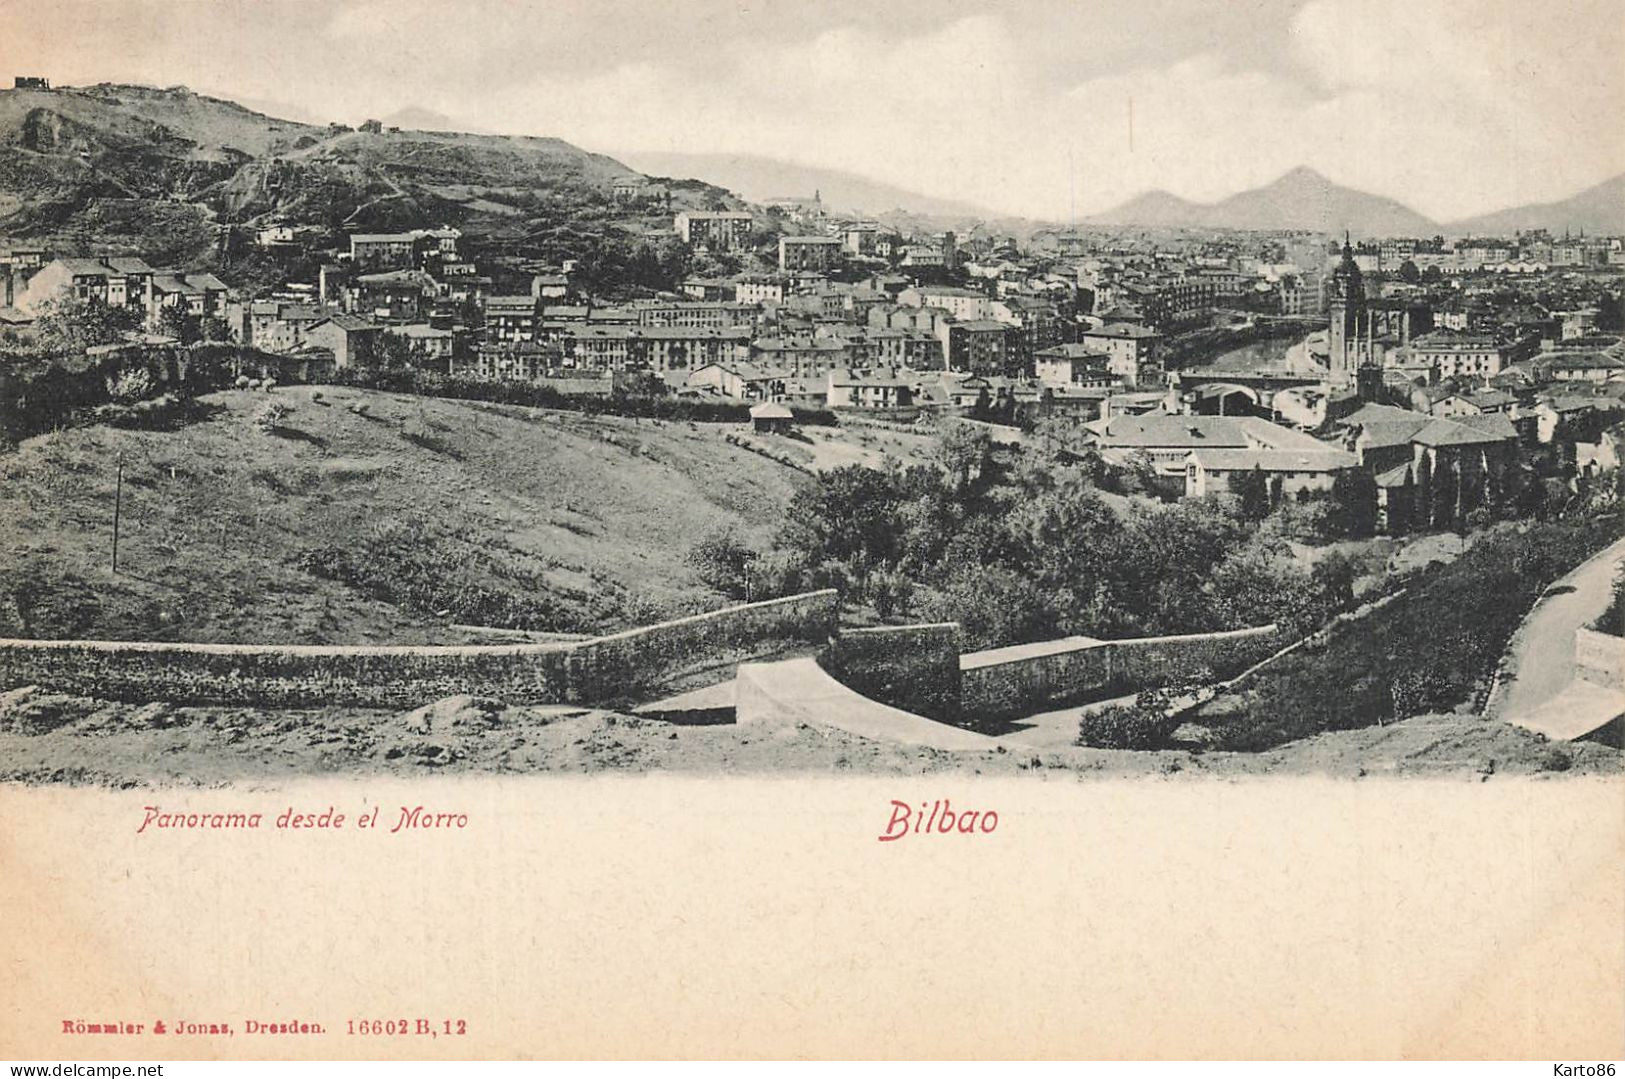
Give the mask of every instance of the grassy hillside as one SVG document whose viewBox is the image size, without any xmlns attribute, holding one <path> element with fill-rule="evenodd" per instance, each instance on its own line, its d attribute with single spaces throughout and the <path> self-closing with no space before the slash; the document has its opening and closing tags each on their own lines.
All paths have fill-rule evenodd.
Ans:
<svg viewBox="0 0 1625 1079">
<path fill-rule="evenodd" d="M 172 433 L 86 427 L 31 439 L 0 463 L 0 635 L 213 641 L 405 643 L 462 640 L 450 623 L 505 624 L 565 632 L 603 631 L 722 604 L 684 565 L 685 553 L 702 535 L 731 526 L 747 541 L 766 542 L 803 474 L 723 440 L 728 428 L 586 416 L 348 390 L 287 388 L 270 395 L 235 390 L 207 398 L 213 417 Z M 125 460 L 119 576 L 109 572 L 116 456 Z M 286 408 L 286 416 L 260 418 L 274 404 Z"/>
</svg>

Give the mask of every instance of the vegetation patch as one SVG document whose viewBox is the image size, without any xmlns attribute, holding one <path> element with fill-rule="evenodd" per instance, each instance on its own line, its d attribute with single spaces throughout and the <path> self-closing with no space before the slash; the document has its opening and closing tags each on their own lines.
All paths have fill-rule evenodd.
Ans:
<svg viewBox="0 0 1625 1079">
<path fill-rule="evenodd" d="M 1417 576 L 1403 597 L 1387 607 L 1381 617 L 1348 622 L 1333 629 L 1324 642 L 1299 649 L 1256 674 L 1241 691 L 1206 705 L 1198 714 L 1211 724 L 1219 748 L 1256 751 L 1325 731 L 1359 728 L 1428 713 L 1452 711 L 1468 703 L 1477 687 L 1487 678 L 1525 612 L 1546 586 L 1620 535 L 1621 519 L 1617 511 L 1604 516 L 1503 528 L 1486 536 L 1453 562 Z"/>
</svg>

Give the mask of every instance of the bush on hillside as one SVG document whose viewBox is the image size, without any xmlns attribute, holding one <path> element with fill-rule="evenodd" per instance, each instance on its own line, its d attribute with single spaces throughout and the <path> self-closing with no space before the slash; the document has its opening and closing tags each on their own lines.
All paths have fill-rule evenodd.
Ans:
<svg viewBox="0 0 1625 1079">
<path fill-rule="evenodd" d="M 1129 704 L 1112 704 L 1085 713 L 1080 717 L 1077 744 L 1087 747 L 1134 750 L 1147 750 L 1167 748 L 1174 732 L 1183 720 L 1177 715 L 1170 715 L 1176 701 L 1197 690 L 1197 682 L 1187 682 L 1176 686 L 1159 687 L 1141 692 Z"/>
<path fill-rule="evenodd" d="M 731 528 L 709 533 L 696 543 L 686 555 L 685 560 L 707 586 L 729 597 L 743 599 L 752 593 L 750 575 L 759 556 L 756 551 L 737 539 Z"/>
<path fill-rule="evenodd" d="M 1616 515 L 1534 525 L 1521 532 L 1509 528 L 1487 535 L 1452 563 L 1437 566 L 1409 582 L 1409 592 L 1374 616 L 1335 626 L 1324 643 L 1299 649 L 1256 674 L 1234 698 L 1240 704 L 1215 732 L 1221 749 L 1260 750 L 1323 731 L 1359 728 L 1413 715 L 1453 710 L 1471 701 L 1475 689 L 1487 679 L 1526 611 L 1546 586 L 1620 535 L 1621 519 Z"/>
<path fill-rule="evenodd" d="M 401 520 L 379 525 L 353 543 L 309 548 L 296 561 L 301 571 L 351 586 L 368 597 L 457 623 L 519 629 L 571 631 L 597 627 L 597 619 L 585 619 L 560 605 L 543 576 L 492 554 L 489 550 L 441 536 L 423 520 Z"/>
</svg>

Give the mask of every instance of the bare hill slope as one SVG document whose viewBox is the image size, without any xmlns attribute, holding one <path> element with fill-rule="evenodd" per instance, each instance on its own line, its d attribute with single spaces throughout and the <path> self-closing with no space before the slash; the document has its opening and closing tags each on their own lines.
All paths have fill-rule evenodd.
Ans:
<svg viewBox="0 0 1625 1079">
<path fill-rule="evenodd" d="M 169 434 L 91 427 L 34 438 L 0 461 L 0 635 L 245 642 L 421 642 L 465 639 L 447 629 L 451 623 L 513 624 L 554 631 L 600 632 L 723 604 L 683 563 L 690 546 L 709 532 L 732 526 L 744 540 L 765 543 L 803 474 L 725 442 L 718 425 L 638 421 L 334 389 L 291 388 L 269 395 L 233 391 L 212 396 L 216 416 Z M 120 575 L 108 571 L 117 455 L 125 460 Z M 268 431 L 257 418 L 273 402 L 288 410 Z"/>
</svg>

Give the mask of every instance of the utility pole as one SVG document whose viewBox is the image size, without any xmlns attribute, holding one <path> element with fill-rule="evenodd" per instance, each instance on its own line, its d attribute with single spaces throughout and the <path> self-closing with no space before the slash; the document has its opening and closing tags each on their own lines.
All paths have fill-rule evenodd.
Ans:
<svg viewBox="0 0 1625 1079">
<path fill-rule="evenodd" d="M 123 452 L 117 454 L 115 497 L 115 510 L 113 522 L 112 555 L 112 573 L 117 576 L 118 570 L 118 548 L 121 518 L 123 459 Z"/>
</svg>

